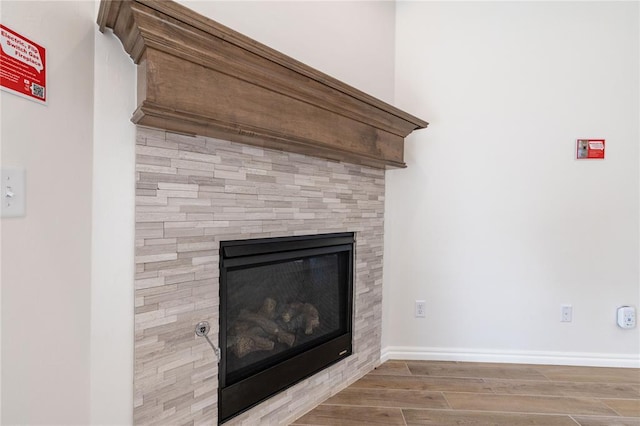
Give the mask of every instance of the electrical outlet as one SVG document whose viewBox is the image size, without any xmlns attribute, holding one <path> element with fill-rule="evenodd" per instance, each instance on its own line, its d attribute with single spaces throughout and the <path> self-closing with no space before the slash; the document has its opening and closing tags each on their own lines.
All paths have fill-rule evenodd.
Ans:
<svg viewBox="0 0 640 426">
<path fill-rule="evenodd" d="M 617 309 L 617 322 L 618 326 L 624 329 L 634 328 L 636 325 L 636 315 L 635 308 L 631 306 L 622 306 Z"/>
<path fill-rule="evenodd" d="M 564 304 L 565 305 L 561 305 L 561 322 L 572 322 L 572 305 Z"/>
<path fill-rule="evenodd" d="M 426 314 L 426 302 L 423 300 L 416 300 L 415 303 L 415 317 L 425 318 Z"/>
</svg>

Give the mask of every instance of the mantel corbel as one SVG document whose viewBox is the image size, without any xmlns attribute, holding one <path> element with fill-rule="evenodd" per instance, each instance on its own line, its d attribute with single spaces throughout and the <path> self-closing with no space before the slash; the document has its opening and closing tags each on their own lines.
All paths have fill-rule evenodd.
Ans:
<svg viewBox="0 0 640 426">
<path fill-rule="evenodd" d="M 427 127 L 428 123 L 276 51 L 172 1 L 164 0 L 102 0 L 98 17 L 99 30 L 110 28 L 121 41 L 125 50 L 137 65 L 138 83 L 137 108 L 132 117 L 134 123 L 180 133 L 213 137 L 253 145 L 378 167 L 405 167 L 403 156 L 404 138 L 414 130 Z"/>
</svg>

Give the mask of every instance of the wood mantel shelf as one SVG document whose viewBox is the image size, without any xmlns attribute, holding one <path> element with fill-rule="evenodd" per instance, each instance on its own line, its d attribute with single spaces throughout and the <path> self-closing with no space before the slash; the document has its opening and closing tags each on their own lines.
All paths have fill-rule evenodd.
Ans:
<svg viewBox="0 0 640 426">
<path fill-rule="evenodd" d="M 111 28 L 138 67 L 137 108 L 132 117 L 134 123 L 175 132 L 213 137 L 254 145 L 378 167 L 405 167 L 403 156 L 404 138 L 414 130 L 427 127 L 428 123 L 299 62 L 172 1 L 164 0 L 102 0 L 98 17 L 99 29 Z"/>
</svg>

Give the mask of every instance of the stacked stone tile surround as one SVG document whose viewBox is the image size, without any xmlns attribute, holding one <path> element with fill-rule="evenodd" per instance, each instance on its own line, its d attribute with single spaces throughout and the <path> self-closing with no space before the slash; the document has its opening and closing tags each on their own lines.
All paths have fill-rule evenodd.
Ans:
<svg viewBox="0 0 640 426">
<path fill-rule="evenodd" d="M 208 320 L 213 327 L 209 335 L 216 344 L 218 339 L 218 269 L 220 241 L 349 231 L 356 233 L 354 296 L 354 351 L 353 355 L 260 404 L 226 423 L 230 425 L 286 425 L 378 365 L 380 354 L 384 194 L 384 171 L 366 167 L 255 147 L 208 138 L 180 135 L 139 126 L 137 136 L 136 185 L 136 238 L 134 424 L 217 425 L 217 364 L 213 352 L 204 339 L 194 336 L 194 326 L 200 320 Z"/>
</svg>

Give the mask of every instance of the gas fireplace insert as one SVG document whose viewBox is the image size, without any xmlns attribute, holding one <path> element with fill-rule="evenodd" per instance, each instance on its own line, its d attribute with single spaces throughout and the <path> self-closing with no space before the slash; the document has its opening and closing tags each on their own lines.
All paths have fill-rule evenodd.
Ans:
<svg viewBox="0 0 640 426">
<path fill-rule="evenodd" d="M 220 337 L 221 359 L 219 367 L 219 423 L 223 422 L 277 393 L 352 354 L 352 322 L 354 233 L 340 233 L 304 236 L 220 242 Z"/>
</svg>

